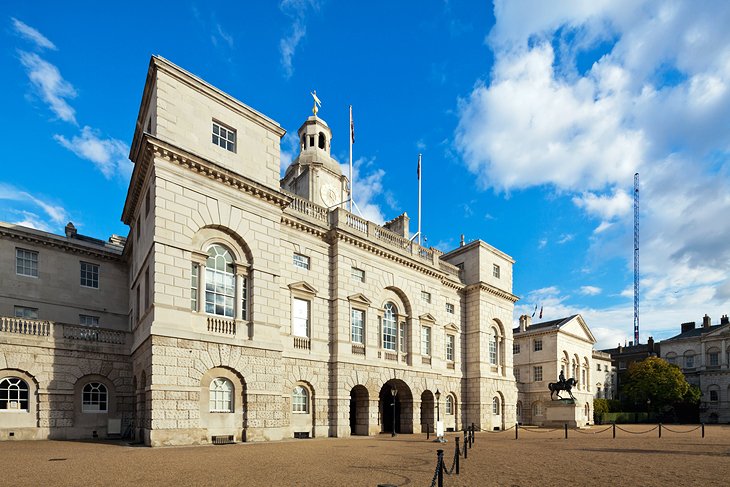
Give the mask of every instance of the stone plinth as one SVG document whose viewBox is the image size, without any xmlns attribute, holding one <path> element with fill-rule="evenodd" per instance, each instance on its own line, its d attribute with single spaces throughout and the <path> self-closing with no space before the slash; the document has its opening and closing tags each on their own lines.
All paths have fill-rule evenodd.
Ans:
<svg viewBox="0 0 730 487">
<path fill-rule="evenodd" d="M 567 423 L 569 427 L 584 427 L 587 425 L 582 409 L 570 399 L 562 399 L 549 402 L 546 406 L 545 417 L 546 419 L 542 426 L 551 427 L 560 427 Z"/>
</svg>

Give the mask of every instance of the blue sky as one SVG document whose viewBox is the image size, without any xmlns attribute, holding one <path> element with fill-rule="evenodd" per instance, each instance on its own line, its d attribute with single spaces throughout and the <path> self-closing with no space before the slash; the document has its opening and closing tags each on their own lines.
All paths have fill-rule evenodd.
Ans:
<svg viewBox="0 0 730 487">
<path fill-rule="evenodd" d="M 423 153 L 423 231 L 428 244 L 446 250 L 457 246 L 462 232 L 467 240 L 481 238 L 515 258 L 514 291 L 519 297 L 514 317 L 542 306 L 546 320 L 581 312 L 604 348 L 633 337 L 633 173 L 641 177 L 641 341 L 676 335 L 680 323 L 730 313 L 730 237 L 730 3 L 682 1 L 502 2 L 350 2 L 287 0 L 279 2 L 115 2 L 108 4 L 4 1 L 0 7 L 1 130 L 5 171 L 0 176 L 0 219 L 59 233 L 72 220 L 80 232 L 102 238 L 129 231 L 119 220 L 132 166 L 127 157 L 150 55 L 161 55 L 279 122 L 288 132 L 282 141 L 283 165 L 295 154 L 297 129 L 311 112 L 310 91 L 316 89 L 323 105 L 319 114 L 333 129 L 332 155 L 346 165 L 348 157 L 348 105 L 353 105 L 355 124 L 355 200 L 366 216 L 381 223 L 407 211 L 415 233 L 417 222 L 416 155 Z"/>
</svg>

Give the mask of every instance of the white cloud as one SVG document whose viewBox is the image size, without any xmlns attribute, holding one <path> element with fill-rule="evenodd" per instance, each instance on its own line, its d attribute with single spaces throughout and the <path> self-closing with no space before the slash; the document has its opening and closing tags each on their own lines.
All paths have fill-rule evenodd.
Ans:
<svg viewBox="0 0 730 487">
<path fill-rule="evenodd" d="M 72 85 L 63 79 L 57 67 L 41 58 L 36 54 L 23 51 L 19 51 L 21 64 L 25 67 L 28 76 L 31 82 L 43 100 L 48 104 L 50 109 L 62 120 L 76 124 L 75 114 L 75 110 L 68 104 L 67 99 L 72 99 L 76 97 L 76 91 Z"/>
<path fill-rule="evenodd" d="M 588 296 L 595 296 L 601 294 L 602 290 L 600 287 L 585 285 L 587 286 L 582 286 L 579 290 L 580 294 Z"/>
<path fill-rule="evenodd" d="M 129 147 L 123 142 L 115 138 L 104 139 L 99 137 L 97 132 L 90 127 L 83 127 L 79 136 L 75 136 L 70 140 L 61 135 L 54 135 L 54 139 L 60 144 L 81 158 L 93 162 L 106 178 L 110 179 L 116 175 L 126 179 L 132 174 L 132 163 L 128 160 Z"/>
<path fill-rule="evenodd" d="M 36 29 L 15 18 L 11 18 L 16 33 L 25 39 L 30 41 L 35 44 L 36 47 L 40 49 L 46 49 L 57 50 L 56 46 L 47 38 Z"/>
<path fill-rule="evenodd" d="M 10 201 L 22 207 L 13 209 L 8 206 L 4 209 L 9 212 L 1 217 L 17 224 L 48 231 L 51 227 L 61 225 L 69 220 L 69 214 L 62 206 L 52 203 L 40 197 L 33 195 L 10 184 L 0 182 L 0 200 Z M 26 208 L 41 209 L 46 214 L 46 218 L 41 218 L 34 212 Z M 20 214 L 24 220 L 16 220 L 11 214 Z"/>
<path fill-rule="evenodd" d="M 641 179 L 641 308 L 652 315 L 646 330 L 658 334 L 674 333 L 679 322 L 730 306 L 730 247 L 726 241 L 730 231 L 730 170 L 726 162 L 730 141 L 726 120 L 730 101 L 730 4 L 720 2 L 700 7 L 689 1 L 663 2 L 659 0 L 571 2 L 495 1 L 496 24 L 487 38 L 496 60 L 489 79 L 476 84 L 470 95 L 461 101 L 455 145 L 482 186 L 507 191 L 545 185 L 557 194 L 570 196 L 576 207 L 598 222 L 590 241 L 597 262 L 618 255 L 632 269 L 632 217 L 633 173 L 639 171 Z M 623 327 L 631 331 L 632 305 L 630 300 L 612 310 L 588 310 L 602 328 Z"/>
<path fill-rule="evenodd" d="M 383 186 L 382 182 L 385 175 L 385 170 L 374 167 L 374 159 L 358 158 L 353 163 L 353 187 L 354 203 L 360 210 L 362 217 L 381 225 L 385 220 L 383 211 L 378 203 L 374 202 L 376 198 L 383 194 Z M 340 164 L 343 174 L 349 174 L 349 164 Z M 354 213 L 358 213 L 357 209 L 353 208 Z"/>
<path fill-rule="evenodd" d="M 298 154 L 300 150 L 300 144 L 298 136 L 296 132 L 287 132 L 284 136 L 281 142 L 280 157 L 280 175 L 283 179 L 287 169 L 291 164 Z"/>
<path fill-rule="evenodd" d="M 293 61 L 296 50 L 303 38 L 305 37 L 307 28 L 306 26 L 307 16 L 310 10 L 317 11 L 320 7 L 320 0 L 282 0 L 280 3 L 280 10 L 292 19 L 291 31 L 289 35 L 281 39 L 279 47 L 281 56 L 281 63 L 285 73 L 286 78 L 290 78 L 293 74 L 294 70 Z"/>
</svg>

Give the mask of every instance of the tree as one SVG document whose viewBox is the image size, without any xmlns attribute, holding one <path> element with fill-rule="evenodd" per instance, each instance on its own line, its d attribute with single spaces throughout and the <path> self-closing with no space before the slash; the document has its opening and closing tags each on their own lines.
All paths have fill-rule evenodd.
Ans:
<svg viewBox="0 0 730 487">
<path fill-rule="evenodd" d="M 639 362 L 635 362 L 630 365 L 623 391 L 624 395 L 635 404 L 647 404 L 647 409 L 654 411 L 665 411 L 680 402 L 689 403 L 696 403 L 699 399 L 698 389 L 687 382 L 679 367 L 656 357 L 650 357 Z"/>
</svg>

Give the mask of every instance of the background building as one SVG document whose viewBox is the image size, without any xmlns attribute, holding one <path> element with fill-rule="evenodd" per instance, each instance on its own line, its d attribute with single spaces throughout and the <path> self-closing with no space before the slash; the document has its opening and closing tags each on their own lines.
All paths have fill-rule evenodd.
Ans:
<svg viewBox="0 0 730 487">
<path fill-rule="evenodd" d="M 517 395 L 512 362 L 512 258 L 484 242 L 474 241 L 445 254 L 412 242 L 405 213 L 382 227 L 346 211 L 349 183 L 330 153 L 331 130 L 315 112 L 299 129 L 300 153 L 279 181 L 280 141 L 285 131 L 275 122 L 163 58 L 151 58 L 130 155 L 134 167 L 121 219 L 131 228 L 127 240 L 115 236 L 107 242 L 77 235 L 71 225 L 64 237 L 4 224 L 0 233 L 0 262 L 4 274 L 0 295 L 0 438 L 81 438 L 131 432 L 150 446 L 278 439 L 286 437 L 368 435 L 395 430 L 402 433 L 425 431 L 442 414 L 448 427 L 457 429 L 472 422 L 484 429 L 514 425 Z M 583 323 L 586 335 L 577 342 L 593 340 Z"/>
</svg>

